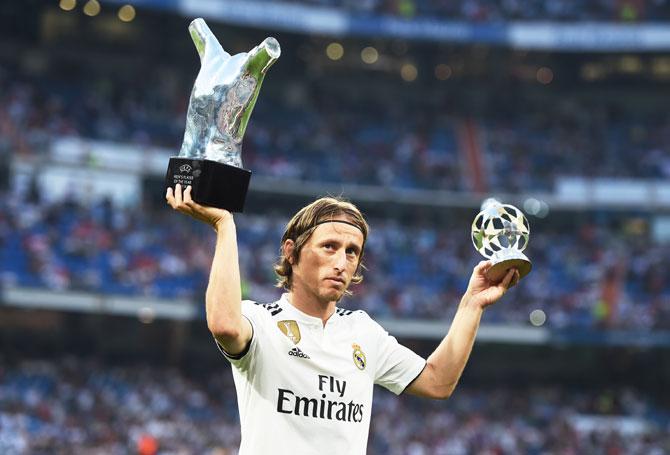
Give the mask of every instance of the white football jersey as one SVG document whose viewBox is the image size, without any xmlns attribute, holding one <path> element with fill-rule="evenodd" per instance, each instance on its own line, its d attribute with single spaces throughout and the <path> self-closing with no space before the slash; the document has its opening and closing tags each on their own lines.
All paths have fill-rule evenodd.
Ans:
<svg viewBox="0 0 670 455">
<path fill-rule="evenodd" d="M 294 307 L 284 294 L 278 302 L 259 304 L 249 301 L 242 302 L 242 313 L 252 323 L 253 335 L 247 351 L 234 358 L 220 349 L 232 365 L 241 423 L 241 439 L 240 454 L 365 454 L 367 446 L 374 384 L 378 384 L 399 395 L 422 371 L 426 363 L 424 359 L 399 343 L 363 311 L 354 311 L 338 308 L 324 326 L 320 318 L 307 315 Z"/>
</svg>

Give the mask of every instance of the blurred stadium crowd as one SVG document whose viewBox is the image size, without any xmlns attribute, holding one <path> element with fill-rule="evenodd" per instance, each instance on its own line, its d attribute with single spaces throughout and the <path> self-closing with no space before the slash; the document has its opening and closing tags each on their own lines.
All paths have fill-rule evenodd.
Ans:
<svg viewBox="0 0 670 455">
<path fill-rule="evenodd" d="M 4 199 L 0 225 L 0 255 L 6 265 L 2 276 L 3 284 L 166 298 L 183 297 L 200 301 L 206 286 L 214 239 L 211 229 L 164 210 L 115 207 L 107 200 L 90 207 L 68 200 L 52 204 L 9 197 Z M 524 323 L 531 309 L 542 308 L 553 327 L 583 327 L 669 328 L 670 320 L 667 298 L 670 290 L 668 246 L 656 246 L 645 236 L 626 224 L 614 232 L 609 223 L 586 222 L 568 231 L 544 230 L 533 237 L 531 251 L 536 270 L 533 277 L 514 294 L 514 305 L 497 305 L 487 312 L 487 322 Z M 429 223 L 402 225 L 395 221 L 371 219 L 372 233 L 366 246 L 364 283 L 355 287 L 351 304 L 376 316 L 450 319 L 463 290 L 471 268 L 479 259 L 473 247 L 460 236 L 453 236 L 454 228 L 450 226 L 435 227 Z M 274 301 L 278 296 L 271 267 L 278 255 L 279 243 L 287 218 L 244 215 L 237 217 L 241 270 L 244 282 L 244 295 L 259 301 Z"/>
<path fill-rule="evenodd" d="M 591 60 L 610 72 L 611 80 L 584 77 L 590 60 L 470 46 L 421 47 L 412 41 L 406 54 L 379 53 L 384 58 L 415 58 L 422 76 L 403 97 L 396 69 L 364 66 L 355 54 L 367 41 L 340 37 L 355 62 L 325 60 L 323 39 L 287 35 L 285 80 L 266 82 L 243 144 L 243 162 L 256 175 L 293 181 L 374 185 L 390 192 L 410 189 L 457 191 L 472 195 L 473 181 L 464 170 L 463 132 L 466 125 L 475 125 L 486 193 L 550 194 L 562 176 L 654 179 L 670 178 L 670 116 L 661 96 L 667 81 L 637 69 L 655 65 L 643 57 L 600 54 Z M 52 142 L 70 136 L 178 150 L 197 59 L 185 35 L 184 46 L 194 61 L 175 63 L 176 49 L 150 51 L 140 46 L 147 36 L 184 33 L 185 18 L 171 18 L 168 32 L 154 33 L 167 17 L 141 10 L 137 22 L 148 28 L 133 38 L 132 28 L 105 31 L 103 18 L 59 11 L 55 1 L 53 17 L 33 11 L 24 36 L 8 25 L 0 64 L 0 285 L 131 297 L 190 298 L 201 311 L 215 237 L 208 228 L 141 196 L 137 206 L 119 206 L 110 199 L 50 198 L 32 179 L 27 186 L 12 186 L 15 163 L 31 163 L 38 174 L 51 164 L 48 161 Z M 653 349 L 640 342 L 655 368 L 628 368 L 639 364 L 616 361 L 654 329 L 670 329 L 670 245 L 653 237 L 649 208 L 615 207 L 614 210 L 552 211 L 550 219 L 531 218 L 532 235 L 528 252 L 534 272 L 500 304 L 487 309 L 484 324 L 527 324 L 530 310 L 543 309 L 549 328 L 588 336 L 590 329 L 640 329 L 629 333 L 621 350 L 579 344 L 580 363 L 565 350 L 557 361 L 518 345 L 511 358 L 500 358 L 516 375 L 477 376 L 477 388 L 465 382 L 446 404 L 376 392 L 368 453 L 396 455 L 545 453 L 613 455 L 670 453 L 670 415 L 662 384 L 655 390 L 642 379 L 669 376 Z M 40 330 L 39 311 L 23 310 L 15 328 L 9 316 L 0 337 L 0 454 L 235 454 L 240 440 L 235 392 L 225 359 L 220 359 L 221 370 L 208 373 L 162 366 L 158 349 L 151 353 L 153 362 L 123 366 L 105 361 L 103 352 L 113 352 L 126 362 L 141 349 L 125 330 L 137 321 L 95 314 L 106 328 L 114 320 L 131 342 L 99 341 L 101 356 L 58 358 L 49 348 L 36 355 L 51 356 L 48 360 L 27 360 L 27 352 L 40 343 L 29 330 Z M 365 254 L 365 279 L 342 305 L 365 310 L 375 317 L 450 321 L 472 267 L 480 259 L 467 237 L 471 216 L 456 211 L 434 219 L 417 209 L 415 217 L 376 212 Z M 374 15 L 494 24 L 508 21 L 670 21 L 670 0 L 291 0 L 294 4 L 331 6 L 372 18 Z M 260 301 L 275 301 L 281 291 L 274 286 L 273 264 L 289 213 L 268 203 L 264 214 L 236 215 L 244 297 Z M 471 70 L 486 59 L 486 70 L 459 74 L 454 60 L 447 83 L 431 71 L 450 55 Z M 60 321 L 63 331 L 86 345 L 87 330 L 70 313 Z M 581 372 L 580 366 L 595 358 L 613 370 Z M 536 69 L 547 62 L 556 84 L 540 80 Z M 230 26 L 230 43 L 247 50 L 251 37 L 238 37 Z M 144 336 L 153 328 L 162 341 L 166 330 L 155 322 L 136 331 Z M 558 369 L 572 370 L 573 383 L 552 376 Z M 636 383 L 638 388 L 600 387 L 597 384 Z M 566 348 L 554 339 L 540 348 Z M 478 353 L 504 343 L 478 345 Z M 571 68 L 572 76 L 560 73 L 560 64 Z M 13 350 L 22 361 L 5 360 Z M 110 32 L 108 40 L 86 40 Z M 602 330 L 603 339 L 619 332 Z M 523 377 L 533 371 L 540 381 Z M 142 16 L 157 15 L 141 24 Z M 512 61 L 499 69 L 496 62 Z"/>
<path fill-rule="evenodd" d="M 4 260 L 2 279 L 5 284 L 128 295 L 199 298 L 206 285 L 212 247 L 206 229 L 157 207 L 128 208 L 113 207 L 110 201 L 99 201 L 92 206 L 73 200 L 45 203 L 37 186 L 28 194 L 3 197 L 0 218 L 0 254 Z M 295 108 L 273 105 L 271 114 L 260 107 L 245 142 L 244 164 L 259 174 L 321 181 L 346 181 L 404 188 L 463 189 L 455 139 L 444 125 L 431 126 L 432 112 L 404 113 L 381 102 L 364 113 L 318 106 Z M 548 226 L 532 238 L 530 249 L 536 272 L 515 294 L 515 305 L 497 305 L 487 316 L 487 321 L 525 323 L 530 309 L 543 308 L 552 327 L 585 327 L 670 328 L 670 247 L 654 243 L 648 231 L 637 227 L 635 217 L 614 222 L 607 216 L 572 223 L 569 229 Z M 491 186 L 501 190 L 527 190 L 549 185 L 554 176 L 564 174 L 652 177 L 670 177 L 670 156 L 665 152 L 670 139 L 670 116 L 661 114 L 655 122 L 642 122 L 608 107 L 583 109 L 569 99 L 550 112 L 539 109 L 525 116 L 499 109 L 499 119 L 487 119 Z M 180 143 L 187 100 L 183 93 L 157 81 L 128 91 L 105 79 L 77 87 L 48 81 L 31 81 L 6 75 L 0 79 L 0 153 L 39 158 L 52 137 L 76 136 L 164 145 L 176 150 Z M 353 304 L 377 316 L 449 319 L 472 265 L 480 259 L 470 244 L 451 232 L 468 228 L 420 221 L 406 225 L 388 220 L 372 220 L 373 232 L 366 252 L 367 278 L 357 289 Z M 277 299 L 271 267 L 276 257 L 285 219 L 273 217 L 239 216 L 240 253 L 246 296 L 263 302 Z"/>
<path fill-rule="evenodd" d="M 297 105 L 288 95 L 278 103 L 258 105 L 245 140 L 243 158 L 245 166 L 259 175 L 323 182 L 363 183 L 388 187 L 462 191 L 471 189 L 459 150 L 458 135 L 467 116 L 458 112 L 446 113 L 426 105 L 402 105 L 400 100 L 381 97 L 366 101 L 363 108 L 356 99 L 332 94 L 302 94 Z M 559 95 L 550 100 L 554 109 L 546 110 L 547 99 L 523 100 L 524 109 L 517 108 L 520 101 L 502 91 L 489 101 L 495 115 L 476 120 L 480 151 L 486 155 L 482 171 L 490 191 L 509 192 L 551 190 L 556 178 L 560 176 L 670 178 L 670 157 L 666 150 L 670 137 L 670 114 L 660 108 L 644 113 L 623 111 L 604 100 L 600 102 Z M 20 154 L 38 153 L 53 136 L 77 136 L 145 145 L 160 145 L 178 151 L 182 140 L 188 88 L 152 78 L 129 85 L 102 78 L 75 85 L 60 81 L 30 80 L 11 74 L 0 75 L 0 150 L 13 150 Z M 453 105 L 466 104 L 452 101 L 449 110 L 457 109 Z"/>
<path fill-rule="evenodd" d="M 295 3 L 343 8 L 350 11 L 360 13 L 372 13 L 397 16 L 405 18 L 424 17 L 439 18 L 445 20 L 457 20 L 491 22 L 522 20 L 583 21 L 609 21 L 666 20 L 670 15 L 670 3 L 666 0 L 554 0 L 550 1 L 534 0 L 463 0 L 459 1 L 435 0 L 291 0 Z"/>
<path fill-rule="evenodd" d="M 511 52 L 509 68 L 495 66 L 509 55 L 494 49 L 409 46 L 407 53 L 380 56 L 413 57 L 423 73 L 406 97 L 396 71 L 363 66 L 368 63 L 325 60 L 323 39 L 287 37 L 286 72 L 275 90 L 267 81 L 244 140 L 243 164 L 258 176 L 322 183 L 372 185 L 388 190 L 445 190 L 471 195 L 473 181 L 464 169 L 464 130 L 473 125 L 487 192 L 529 195 L 555 191 L 557 180 L 565 176 L 664 179 L 670 178 L 670 115 L 660 95 L 666 80 L 624 69 L 623 60 L 593 59 L 613 77 L 599 85 L 582 74 L 590 60 L 537 55 L 527 60 Z M 164 63 L 174 57 L 138 46 L 153 30 L 117 47 L 129 29 L 92 45 L 77 47 L 79 37 L 50 42 L 48 15 L 32 24 L 36 32 L 17 38 L 17 50 L 8 49 L 0 65 L 0 174 L 10 185 L 0 190 L 0 286 L 170 299 L 190 299 L 202 311 L 214 240 L 213 231 L 141 195 L 137 206 L 119 206 L 110 199 L 49 198 L 36 179 L 21 188 L 12 186 L 13 166 L 23 161 L 46 168 L 53 139 L 77 137 L 179 150 L 196 60 Z M 447 403 L 397 397 L 377 389 L 368 452 L 389 455 L 546 453 L 612 455 L 670 453 L 670 414 L 665 396 L 642 379 L 668 376 L 652 349 L 645 351 L 657 369 L 627 369 L 626 360 L 617 365 L 617 350 L 591 352 L 578 362 L 566 351 L 552 361 L 521 345 L 499 360 L 509 371 L 465 382 Z M 239 432 L 236 398 L 227 362 L 221 357 L 214 373 L 144 363 L 123 366 L 103 359 L 105 348 L 129 363 L 141 346 L 108 340 L 113 315 L 100 320 L 101 355 L 28 360 L 23 351 L 40 352 L 41 342 L 21 326 L 3 325 L 0 365 L 0 454 L 18 454 L 187 454 L 233 455 L 238 450 Z M 670 243 L 663 243 L 651 232 L 653 213 L 646 209 L 600 210 L 592 206 L 587 211 L 552 211 L 550 219 L 531 218 L 532 234 L 528 252 L 535 270 L 500 304 L 486 310 L 485 324 L 527 324 L 530 311 L 543 309 L 549 329 L 566 329 L 566 334 L 590 334 L 591 329 L 630 329 L 626 353 L 654 329 L 670 329 Z M 478 255 L 467 237 L 472 218 L 463 211 L 433 216 L 417 209 L 415 217 L 393 214 L 393 207 L 370 216 L 371 235 L 366 246 L 364 280 L 342 304 L 387 318 L 450 321 Z M 650 22 L 670 20 L 670 0 L 459 0 L 289 0 L 296 4 L 330 6 L 358 13 L 371 20 L 374 15 L 497 24 L 509 21 L 599 21 Z M 243 297 L 270 302 L 279 296 L 272 269 L 289 212 L 266 206 L 266 213 L 236 215 Z M 449 82 L 431 74 L 436 62 L 473 54 L 460 62 L 470 70 L 486 59 L 487 71 L 458 74 L 456 62 L 449 69 Z M 155 362 L 160 362 L 164 332 L 155 338 L 140 338 Z M 581 374 L 579 365 L 601 357 L 618 368 Z M 520 363 L 545 375 L 529 388 L 515 368 Z M 71 339 L 53 344 L 82 343 L 76 319 L 60 320 Z M 545 84 L 535 72 L 547 60 L 558 83 Z M 246 50 L 251 37 L 231 30 L 228 42 Z M 81 32 L 96 19 L 70 29 L 78 12 L 62 17 L 64 30 Z M 632 79 L 640 86 L 656 84 L 643 95 L 620 87 Z M 552 375 L 561 368 L 572 371 L 570 383 Z M 558 68 L 572 65 L 575 88 Z M 343 36 L 347 52 L 364 46 Z M 596 348 L 587 344 L 578 346 L 578 355 Z M 597 386 L 616 382 L 638 387 Z M 108 33 L 92 27 L 88 36 Z M 8 360 L 10 352 L 18 353 L 19 361 Z M 619 333 L 603 330 L 603 338 Z"/>
<path fill-rule="evenodd" d="M 18 454 L 69 454 L 75 446 L 78 453 L 99 454 L 137 453 L 141 455 L 193 453 L 219 455 L 235 453 L 239 442 L 238 418 L 232 378 L 227 371 L 188 377 L 176 369 L 149 366 L 113 367 L 99 361 L 70 357 L 45 361 L 25 360 L 17 364 L 0 363 L 0 452 Z M 547 385 L 523 390 L 504 387 L 489 389 L 460 388 L 448 403 L 411 399 L 400 400 L 388 392 L 378 390 L 374 404 L 368 454 L 437 455 L 539 453 L 659 455 L 670 450 L 670 414 L 643 394 L 632 389 L 572 390 Z"/>
</svg>

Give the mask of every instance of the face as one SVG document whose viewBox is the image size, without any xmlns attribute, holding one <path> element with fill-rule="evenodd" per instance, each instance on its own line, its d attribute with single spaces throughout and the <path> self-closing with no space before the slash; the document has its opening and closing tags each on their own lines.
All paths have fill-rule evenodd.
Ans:
<svg viewBox="0 0 670 455">
<path fill-rule="evenodd" d="M 298 287 L 315 297 L 322 303 L 337 301 L 341 298 L 348 287 L 358 267 L 364 239 L 362 232 L 357 228 L 347 224 L 334 222 L 318 225 L 311 236 L 300 251 L 298 263 L 292 263 L 292 285 L 294 290 Z M 288 240 L 285 246 L 285 254 L 292 250 L 293 242 Z M 339 220 L 350 221 L 344 216 L 333 218 Z"/>
</svg>

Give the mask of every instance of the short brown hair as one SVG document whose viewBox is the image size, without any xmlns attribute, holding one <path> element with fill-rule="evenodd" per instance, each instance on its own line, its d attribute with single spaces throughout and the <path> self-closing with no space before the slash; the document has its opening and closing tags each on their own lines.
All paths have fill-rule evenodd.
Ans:
<svg viewBox="0 0 670 455">
<path fill-rule="evenodd" d="M 292 255 L 294 262 L 298 261 L 301 250 L 319 224 L 339 216 L 344 215 L 350 219 L 351 223 L 360 229 L 363 234 L 363 243 L 360 254 L 358 266 L 351 282 L 355 284 L 360 283 L 363 278 L 361 271 L 364 267 L 362 262 L 364 249 L 369 230 L 368 225 L 359 209 L 352 203 L 340 197 L 322 197 L 299 210 L 288 223 L 281 240 L 279 260 L 273 268 L 278 277 L 277 286 L 290 291 L 292 283 L 292 265 L 284 254 L 283 246 L 287 239 L 293 240 L 295 244 Z M 351 294 L 347 290 L 345 294 Z"/>
</svg>

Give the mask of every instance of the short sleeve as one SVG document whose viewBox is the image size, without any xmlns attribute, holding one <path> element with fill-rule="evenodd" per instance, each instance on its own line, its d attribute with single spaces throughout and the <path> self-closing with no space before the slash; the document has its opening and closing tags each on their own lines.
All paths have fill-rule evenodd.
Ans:
<svg viewBox="0 0 670 455">
<path fill-rule="evenodd" d="M 218 349 L 233 366 L 241 371 L 248 370 L 250 366 L 258 355 L 260 339 L 263 337 L 263 319 L 265 311 L 259 311 L 260 307 L 252 301 L 242 301 L 241 308 L 242 316 L 249 320 L 252 328 L 252 337 L 246 349 L 237 355 L 232 355 L 226 352 L 222 346 L 215 340 L 216 345 Z"/>
<path fill-rule="evenodd" d="M 426 362 L 423 358 L 408 348 L 402 345 L 392 336 L 378 324 L 373 321 L 378 328 L 379 346 L 378 362 L 376 367 L 374 380 L 375 384 L 380 385 L 398 395 L 403 392 L 410 383 L 419 376 L 425 366 Z"/>
</svg>

